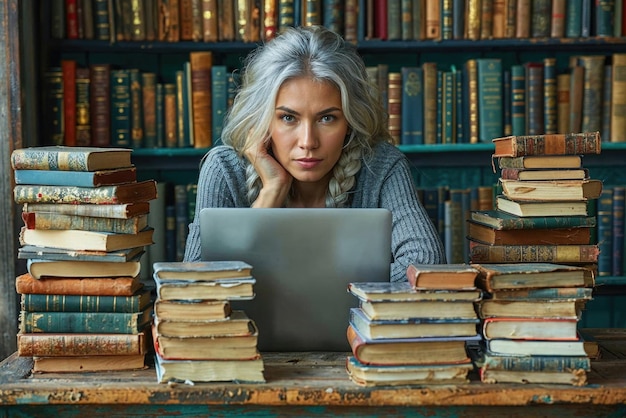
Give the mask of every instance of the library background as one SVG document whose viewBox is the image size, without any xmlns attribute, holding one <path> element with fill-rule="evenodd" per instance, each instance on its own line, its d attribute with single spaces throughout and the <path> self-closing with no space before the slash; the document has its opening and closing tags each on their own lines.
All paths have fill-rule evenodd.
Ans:
<svg viewBox="0 0 626 418">
<path fill-rule="evenodd" d="M 623 210 L 621 222 L 613 219 L 611 192 L 626 185 L 622 174 L 626 163 L 626 22 L 622 22 L 622 2 L 519 0 L 477 2 L 470 0 L 393 0 L 241 1 L 57 0 L 37 2 L 2 1 L 3 46 L 5 53 L 2 133 L 8 137 L 0 145 L 6 175 L 9 171 L 8 160 L 13 149 L 48 144 L 130 147 L 140 180 L 156 179 L 159 187 L 158 205 L 152 206 L 150 223 L 161 236 L 145 262 L 182 259 L 186 226 L 192 216 L 199 161 L 210 146 L 218 143 L 221 125 L 237 84 L 236 76 L 243 59 L 256 45 L 272 38 L 286 26 L 322 24 L 343 34 L 362 54 L 389 113 L 389 126 L 399 148 L 410 158 L 418 193 L 444 240 L 449 262 L 467 262 L 466 217 L 469 210 L 492 208 L 498 176 L 492 165 L 493 138 L 508 135 L 600 131 L 603 151 L 598 155 L 585 155 L 583 161 L 591 178 L 603 180 L 608 211 L 596 206 L 595 211 L 609 217 L 593 231 L 602 252 L 593 300 L 588 303 L 580 327 L 621 327 L 624 323 L 626 294 L 623 252 Z M 18 304 L 13 278 L 25 269 L 22 261 L 15 259 L 21 211 L 12 201 L 12 175 L 2 179 L 4 238 L 3 278 L 0 288 L 1 358 L 15 351 Z M 212 110 L 202 118 L 193 106 Z"/>
</svg>

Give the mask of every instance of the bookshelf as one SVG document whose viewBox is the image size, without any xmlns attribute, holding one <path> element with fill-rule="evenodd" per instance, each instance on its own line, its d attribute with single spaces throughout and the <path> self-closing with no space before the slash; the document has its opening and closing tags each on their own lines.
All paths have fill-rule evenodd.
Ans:
<svg viewBox="0 0 626 418">
<path fill-rule="evenodd" d="M 3 2 L 5 27 L 11 35 L 4 39 L 5 56 L 17 56 L 22 68 L 37 70 L 21 72 L 11 87 L 11 93 L 22 90 L 23 105 L 18 111 L 16 103 L 10 103 L 15 116 L 19 114 L 19 132 L 13 132 L 10 144 L 3 144 L 3 152 L 8 156 L 12 148 L 37 145 L 43 129 L 40 122 L 43 109 L 41 97 L 43 71 L 52 65 L 58 65 L 62 58 L 74 59 L 83 64 L 108 62 L 128 68 L 136 66 L 146 71 L 171 71 L 188 58 L 190 52 L 210 50 L 214 55 L 214 61 L 237 69 L 243 57 L 255 47 L 256 43 L 232 42 L 201 42 L 187 41 L 175 42 L 153 41 L 108 42 L 103 40 L 55 39 L 50 37 L 50 13 L 53 2 L 43 2 L 35 7 L 26 1 L 10 0 Z M 357 46 L 367 65 L 388 64 L 390 70 L 397 71 L 404 65 L 419 65 L 424 62 L 435 61 L 444 68 L 453 64 L 459 66 L 470 58 L 495 57 L 501 58 L 507 69 L 513 63 L 522 63 L 549 57 L 556 58 L 557 70 L 566 68 L 570 56 L 581 54 L 609 54 L 626 52 L 626 37 L 580 37 L 576 38 L 545 38 L 477 40 L 461 39 L 403 41 L 357 40 Z M 463 187 L 494 184 L 496 177 L 490 165 L 492 145 L 488 143 L 463 144 L 399 145 L 412 162 L 416 185 Z M 207 149 L 183 148 L 169 148 L 145 149 L 139 148 L 133 152 L 133 160 L 140 170 L 142 177 L 177 183 L 195 182 L 199 162 Z M 626 143 L 604 142 L 601 156 L 586 156 L 585 163 L 593 177 L 602 179 L 607 184 L 624 184 L 622 173 L 626 165 Z M 602 278 L 603 283 L 620 292 L 626 281 L 623 277 Z M 8 282 L 2 295 L 10 310 L 16 309 L 15 297 Z M 20 221 L 13 206 L 7 205 L 2 210 L 10 213 L 9 219 L 14 231 L 18 230 Z M 10 261 L 2 262 L 7 277 L 13 276 L 17 267 Z M 16 253 L 16 236 L 7 238 L 6 252 Z M 8 315 L 6 323 L 13 328 L 15 315 Z M 16 67 L 5 66 L 5 72 L 16 71 Z M 11 185 L 5 184 L 5 194 L 9 193 Z"/>
</svg>

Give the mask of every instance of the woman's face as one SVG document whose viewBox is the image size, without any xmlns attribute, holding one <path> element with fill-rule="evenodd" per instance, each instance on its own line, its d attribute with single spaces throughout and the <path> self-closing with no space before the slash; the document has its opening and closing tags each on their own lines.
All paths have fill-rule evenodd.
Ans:
<svg viewBox="0 0 626 418">
<path fill-rule="evenodd" d="M 348 125 L 342 110 L 340 91 L 332 83 L 316 81 L 308 77 L 301 77 L 287 80 L 279 90 L 276 102 L 274 117 L 270 127 L 272 151 L 278 162 L 299 182 L 328 182 L 333 168 L 340 157 L 348 129 Z"/>
</svg>

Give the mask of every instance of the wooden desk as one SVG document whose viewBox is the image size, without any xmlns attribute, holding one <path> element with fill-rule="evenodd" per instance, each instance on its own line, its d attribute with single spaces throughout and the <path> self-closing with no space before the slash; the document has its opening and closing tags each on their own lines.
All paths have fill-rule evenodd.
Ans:
<svg viewBox="0 0 626 418">
<path fill-rule="evenodd" d="M 97 416 L 116 417 L 141 416 L 239 416 L 245 414 L 256 416 L 314 415 L 325 416 L 343 415 L 364 417 L 425 416 L 499 416 L 514 417 L 555 416 L 596 417 L 605 416 L 626 417 L 626 330 L 593 330 L 602 348 L 602 358 L 594 362 L 587 386 L 499 384 L 483 384 L 474 377 L 470 383 L 461 385 L 363 388 L 352 383 L 345 372 L 345 353 L 264 353 L 266 384 L 158 384 L 154 368 L 130 372 L 70 374 L 42 374 L 34 376 L 30 372 L 31 360 L 13 355 L 0 363 L 0 417 L 50 416 L 54 417 Z"/>
</svg>

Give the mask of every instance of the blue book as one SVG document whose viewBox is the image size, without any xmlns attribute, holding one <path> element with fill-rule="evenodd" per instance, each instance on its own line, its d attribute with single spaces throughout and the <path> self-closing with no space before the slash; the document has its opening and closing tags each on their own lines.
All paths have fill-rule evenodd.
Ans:
<svg viewBox="0 0 626 418">
<path fill-rule="evenodd" d="M 131 131 L 132 123 L 130 81 L 128 70 L 122 69 L 111 70 L 111 99 L 110 103 L 111 109 L 111 144 L 116 147 L 131 148 Z"/>
<path fill-rule="evenodd" d="M 600 250 L 597 265 L 598 276 L 612 276 L 613 261 L 612 263 L 613 250 L 613 188 L 606 187 L 602 190 L 600 198 L 597 201 L 597 232 L 598 246 Z"/>
<path fill-rule="evenodd" d="M 155 148 L 161 148 L 165 147 L 165 125 L 164 102 L 165 98 L 164 83 L 157 83 L 156 88 L 155 105 L 156 103 L 156 122 L 156 133 Z"/>
<path fill-rule="evenodd" d="M 625 233 L 624 220 L 626 188 L 623 186 L 615 186 L 613 187 L 612 234 L 613 243 L 612 254 L 612 276 L 622 276 L 624 273 L 623 267 L 624 259 L 624 239 Z"/>
<path fill-rule="evenodd" d="M 583 0 L 568 0 L 566 5 L 565 36 L 568 38 L 577 38 L 581 36 L 582 30 L 582 16 Z"/>
<path fill-rule="evenodd" d="M 497 58 L 477 58 L 478 104 L 478 114 L 479 142 L 486 142 L 491 143 L 491 140 L 503 136 L 503 123 L 502 100 L 503 96 L 502 67 L 501 59 Z"/>
<path fill-rule="evenodd" d="M 456 143 L 466 143 L 468 135 L 465 131 L 467 127 L 464 123 L 464 84 L 464 75 L 463 71 L 457 71 L 455 66 L 452 70 L 455 75 L 455 110 L 456 132 Z"/>
<path fill-rule="evenodd" d="M 526 81 L 525 70 L 522 65 L 513 65 L 511 68 L 511 121 L 512 135 L 526 135 Z"/>
<path fill-rule="evenodd" d="M 228 108 L 228 80 L 227 67 L 223 65 L 214 65 L 212 68 L 211 81 L 212 119 L 212 144 L 213 146 L 221 144 L 221 135 L 224 122 L 224 118 Z"/>
<path fill-rule="evenodd" d="M 94 171 L 87 172 L 52 170 L 40 170 L 18 169 L 14 171 L 15 184 L 23 185 L 33 185 L 68 186 L 87 187 L 92 188 L 107 185 L 112 185 L 135 182 L 137 179 L 135 166 L 125 168 Z"/>
<path fill-rule="evenodd" d="M 423 72 L 421 67 L 401 67 L 402 79 L 402 131 L 401 144 L 406 145 L 423 144 L 424 140 L 423 136 L 424 122 L 423 85 Z"/>
</svg>

